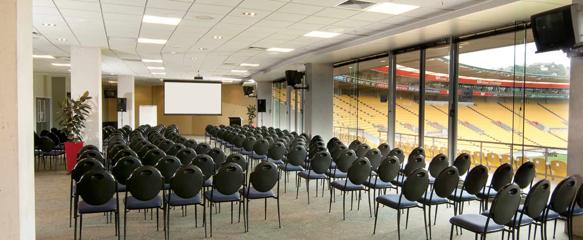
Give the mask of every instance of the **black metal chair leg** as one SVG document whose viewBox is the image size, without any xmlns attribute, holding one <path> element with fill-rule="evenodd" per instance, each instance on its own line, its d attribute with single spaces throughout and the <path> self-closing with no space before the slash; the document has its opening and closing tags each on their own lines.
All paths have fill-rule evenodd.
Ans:
<svg viewBox="0 0 583 240">
<path fill-rule="evenodd" d="M 82 232 L 83 220 L 83 216 L 84 215 L 80 214 L 79 219 L 80 219 L 79 228 L 79 239 L 81 240 L 82 238 Z"/>
<path fill-rule="evenodd" d="M 278 220 L 279 228 L 281 228 L 281 224 L 280 211 L 280 205 L 279 196 L 276 198 L 277 202 L 277 208 Z"/>
<path fill-rule="evenodd" d="M 397 222 L 397 226 L 398 240 L 400 240 L 400 227 L 401 213 L 400 209 L 398 209 Z"/>
<path fill-rule="evenodd" d="M 306 184 L 306 188 L 308 201 L 308 206 L 310 203 L 310 198 L 309 183 L 309 179 L 307 179 L 305 180 Z M 317 186 L 316 188 L 316 193 L 317 191 Z"/>
<path fill-rule="evenodd" d="M 424 222 L 424 227 L 426 238 L 427 239 L 429 239 L 428 235 L 427 226 L 427 216 L 425 206 L 423 206 L 423 210 Z"/>
<path fill-rule="evenodd" d="M 345 191 L 341 191 L 343 192 L 343 220 L 345 220 L 345 197 L 346 193 Z"/>
<path fill-rule="evenodd" d="M 453 234 L 454 226 L 455 225 L 451 224 L 450 236 L 450 240 L 453 240 Z"/>
<path fill-rule="evenodd" d="M 406 219 L 406 225 L 405 229 L 409 228 L 408 227 L 409 212 L 409 210 L 411 209 L 407 208 Z"/>
<path fill-rule="evenodd" d="M 377 224 L 378 214 L 379 203 L 376 204 L 375 217 L 375 221 L 373 231 L 373 236 L 376 232 L 376 228 Z"/>
</svg>

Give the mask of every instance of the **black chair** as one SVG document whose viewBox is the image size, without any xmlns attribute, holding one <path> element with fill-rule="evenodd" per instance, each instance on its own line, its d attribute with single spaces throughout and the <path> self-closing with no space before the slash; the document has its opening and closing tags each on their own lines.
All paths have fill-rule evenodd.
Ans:
<svg viewBox="0 0 583 240">
<path fill-rule="evenodd" d="M 187 147 L 179 151 L 176 155 L 176 157 L 180 160 L 183 165 L 187 165 L 191 163 L 197 155 L 196 151 L 194 149 L 190 148 Z"/>
<path fill-rule="evenodd" d="M 265 203 L 264 204 L 265 220 L 267 220 L 267 198 L 275 198 L 277 202 L 278 224 L 281 229 L 280 207 L 279 198 L 280 194 L 279 189 L 279 181 L 280 177 L 278 168 L 274 163 L 266 162 L 264 161 L 257 165 L 254 170 L 250 175 L 249 184 L 238 190 L 240 194 L 243 197 L 246 205 L 245 226 L 246 231 L 249 231 L 249 225 L 250 221 L 249 218 L 250 212 L 249 201 L 256 199 L 264 199 Z M 276 186 L 276 193 L 272 190 Z"/>
<path fill-rule="evenodd" d="M 56 148 L 56 144 L 50 137 L 46 136 L 41 136 L 39 140 L 39 146 L 41 151 L 39 157 L 40 155 L 40 160 L 42 160 L 43 166 L 46 170 L 46 161 L 50 162 L 49 163 L 49 169 L 53 169 L 53 162 L 57 159 L 55 158 L 62 155 L 62 153 Z M 40 163 L 36 165 L 40 166 Z M 56 162 L 55 165 L 56 167 Z"/>
<path fill-rule="evenodd" d="M 423 209 L 424 221 L 424 226 L 426 237 L 428 239 L 427 226 L 425 207 L 419 205 L 417 202 L 423 195 L 426 191 L 429 184 L 428 173 L 426 170 L 419 168 L 410 173 L 407 177 L 402 188 L 401 194 L 391 194 L 379 196 L 376 199 L 375 222 L 373 230 L 374 235 L 376 232 L 376 225 L 378 218 L 378 210 L 380 204 L 397 210 L 397 227 L 398 239 L 400 239 L 400 230 L 401 214 L 402 210 L 407 210 L 406 227 L 407 229 L 409 214 L 409 209 L 417 207 Z"/>
<path fill-rule="evenodd" d="M 359 148 L 358 147 L 363 143 L 360 140 L 356 139 L 357 140 L 353 140 L 349 145 L 348 148 L 355 151 Z"/>
<path fill-rule="evenodd" d="M 389 144 L 387 143 L 381 143 L 377 148 L 380 150 L 383 157 L 387 156 L 391 150 L 391 148 Z"/>
<path fill-rule="evenodd" d="M 479 201 L 478 197 L 476 196 L 485 186 L 488 179 L 488 168 L 483 165 L 478 165 L 469 171 L 466 177 L 461 189 L 457 188 L 448 198 L 449 200 L 453 201 L 454 207 L 454 215 L 463 214 L 463 208 L 465 202 L 474 201 Z"/>
<path fill-rule="evenodd" d="M 349 149 L 345 149 L 338 153 L 337 154 L 337 158 L 333 160 L 335 163 L 333 168 L 332 168 L 326 173 L 328 177 L 329 183 L 338 179 L 343 179 L 347 178 L 347 173 L 348 169 L 352 166 L 352 163 L 358 159 L 354 150 Z"/>
<path fill-rule="evenodd" d="M 196 146 L 195 150 L 197 153 L 198 154 L 208 154 L 208 152 L 212 149 L 211 146 L 206 143 L 200 143 Z"/>
<path fill-rule="evenodd" d="M 175 173 L 180 167 L 182 165 L 179 159 L 174 156 L 168 155 L 166 155 L 159 160 L 155 166 L 162 175 L 164 179 L 163 192 L 164 190 L 163 195 L 165 194 L 165 190 L 168 190 L 170 187 L 170 180 Z"/>
<path fill-rule="evenodd" d="M 188 148 L 195 149 L 197 148 L 198 143 L 193 139 L 189 139 L 184 142 L 183 143 L 184 146 Z"/>
<path fill-rule="evenodd" d="M 235 163 L 239 165 L 245 173 L 248 171 L 249 164 L 248 163 L 248 162 L 242 154 L 238 153 L 233 153 L 229 155 L 226 160 L 227 163 Z"/>
<path fill-rule="evenodd" d="M 279 165 L 279 169 L 284 172 L 284 192 L 288 192 L 287 191 L 288 172 L 300 172 L 304 170 L 303 165 L 306 159 L 308 154 L 305 148 L 301 146 L 297 146 L 288 152 L 283 165 Z M 296 187 L 299 183 L 299 178 L 296 178 Z"/>
<path fill-rule="evenodd" d="M 158 147 L 159 148 L 165 152 L 169 152 L 168 151 L 175 143 L 172 141 L 168 139 L 165 139 L 156 144 Z"/>
<path fill-rule="evenodd" d="M 432 206 L 435 206 L 434 226 L 436 225 L 438 205 L 447 204 L 449 203 L 447 197 L 450 196 L 457 187 L 459 180 L 459 174 L 457 168 L 450 166 L 442 170 L 436 177 L 430 192 L 426 192 L 421 199 L 417 201 L 422 204 L 424 208 L 428 207 L 428 218 L 429 222 L 428 226 L 429 230 L 429 239 L 432 239 L 431 220 L 431 211 Z"/>
<path fill-rule="evenodd" d="M 256 161 L 267 160 L 268 156 L 267 156 L 269 149 L 269 145 L 270 147 L 268 140 L 264 139 L 260 139 L 256 141 L 255 142 L 253 146 L 253 152 L 250 157 L 250 159 Z M 253 161 L 251 161 L 252 165 Z"/>
<path fill-rule="evenodd" d="M 532 183 L 536 175 L 536 171 L 535 166 L 533 162 L 527 161 L 522 164 L 517 170 L 515 175 L 514 176 L 513 183 L 517 184 L 520 188 L 524 195 L 524 189 L 525 189 L 532 185 Z"/>
<path fill-rule="evenodd" d="M 544 231 L 544 237 L 546 240 L 547 232 L 547 222 L 554 221 L 553 239 L 555 238 L 557 222 L 560 218 L 568 219 L 572 208 L 572 204 L 575 199 L 579 185 L 580 184 L 575 176 L 569 176 L 564 179 L 557 185 L 552 193 L 550 200 L 542 215 L 533 219 L 543 224 Z M 572 236 L 572 232 L 571 225 L 572 225 L 569 221 L 567 224 L 568 236 Z M 535 231 L 536 233 L 536 226 Z"/>
<path fill-rule="evenodd" d="M 460 176 L 461 176 L 465 175 L 470 168 L 471 164 L 471 157 L 469 154 L 465 153 L 461 153 L 454 161 L 452 165 L 456 167 L 458 170 Z"/>
<path fill-rule="evenodd" d="M 192 162 L 192 164 L 200 168 L 203 173 L 204 177 L 203 187 L 211 187 L 212 185 L 212 181 L 211 177 L 215 174 L 216 165 L 212 158 L 208 155 L 204 154 L 198 154 Z"/>
<path fill-rule="evenodd" d="M 176 156 L 177 153 L 182 150 L 186 148 L 183 144 L 177 143 L 176 143 L 170 147 L 166 152 L 167 155 Z"/>
<path fill-rule="evenodd" d="M 119 151 L 110 159 L 110 163 L 111 165 L 115 165 L 117 161 L 124 157 L 129 156 L 139 157 L 138 156 L 133 150 L 131 150 L 128 146 L 127 149 L 123 149 Z"/>
<path fill-rule="evenodd" d="M 508 163 L 504 163 L 497 168 L 493 174 L 490 184 L 483 189 L 476 195 L 480 200 L 480 204 L 482 211 L 488 210 L 488 201 L 496 196 L 498 191 L 503 187 L 512 182 L 513 172 L 512 166 Z"/>
<path fill-rule="evenodd" d="M 133 172 L 136 169 L 142 166 L 142 164 L 139 159 L 134 156 L 126 156 L 118 161 L 112 168 L 112 173 L 115 178 L 117 183 L 117 187 L 116 192 L 126 192 L 126 182 L 129 177 Z"/>
<path fill-rule="evenodd" d="M 365 158 L 357 158 L 352 164 L 347 173 L 347 179 L 342 180 L 338 180 L 331 182 L 330 187 L 330 193 L 329 212 L 331 212 L 332 201 L 332 197 L 336 189 L 340 190 L 343 194 L 343 220 L 345 220 L 345 215 L 346 209 L 345 205 L 346 193 L 347 192 L 355 193 L 353 192 L 358 191 L 358 202 L 357 209 L 359 209 L 361 197 L 361 191 L 366 189 L 363 184 L 366 182 L 370 175 L 372 170 L 370 162 Z M 351 202 L 351 210 L 352 208 L 352 201 Z M 354 153 L 353 150 L 349 152 Z"/>
<path fill-rule="evenodd" d="M 388 156 L 393 156 L 399 159 L 400 164 L 403 165 L 405 160 L 405 155 L 403 151 L 399 148 L 393 148 L 388 154 Z"/>
<path fill-rule="evenodd" d="M 407 163 L 403 169 L 401 170 L 402 174 L 395 179 L 392 183 L 397 186 L 401 187 L 403 186 L 407 176 L 409 175 L 414 171 L 421 168 L 425 168 L 426 165 L 425 158 L 422 154 L 417 154 L 413 155 L 410 155 L 408 158 Z"/>
<path fill-rule="evenodd" d="M 168 193 L 165 197 L 166 221 L 167 226 L 166 231 L 167 239 L 170 239 L 170 208 L 179 206 L 182 207 L 195 205 L 195 227 L 198 227 L 198 216 L 197 205 L 204 205 L 201 200 L 200 193 L 203 186 L 204 177 L 202 172 L 198 167 L 191 165 L 182 165 L 170 179 L 170 188 Z M 203 223 L 204 225 L 206 216 L 203 215 Z"/>
<path fill-rule="evenodd" d="M 143 165 L 154 166 L 158 163 L 159 160 L 166 156 L 166 153 L 160 149 L 158 148 L 154 148 L 146 153 L 141 159 L 142 159 L 142 163 Z"/>
<path fill-rule="evenodd" d="M 231 224 L 233 221 L 233 202 L 239 202 L 239 209 L 243 204 L 239 192 L 238 192 L 242 185 L 244 180 L 244 175 L 240 165 L 233 163 L 226 163 L 220 168 L 218 172 L 213 178 L 212 190 L 205 191 L 204 196 L 209 203 L 210 238 L 212 235 L 212 211 L 210 211 L 215 203 L 231 202 Z M 206 235 L 206 225 L 205 223 L 205 237 Z M 205 217 L 206 215 L 206 206 L 205 208 Z M 243 209 L 244 213 L 245 216 L 245 209 Z"/>
<path fill-rule="evenodd" d="M 371 148 L 368 144 L 363 143 L 358 146 L 357 150 L 355 150 L 357 157 L 364 157 Z"/>
<path fill-rule="evenodd" d="M 82 239 L 83 215 L 97 213 L 114 213 L 115 217 L 115 234 L 120 240 L 119 227 L 119 204 L 117 200 L 114 196 L 116 192 L 116 183 L 113 176 L 103 169 L 95 169 L 87 172 L 82 176 L 76 186 L 77 193 L 75 199 L 76 212 L 75 215 L 75 222 L 74 239 L 77 239 L 77 218 L 79 218 L 79 238 Z M 83 201 L 78 201 L 80 196 Z"/>
<path fill-rule="evenodd" d="M 506 228 L 505 225 L 512 221 L 519 206 L 521 199 L 521 195 L 519 187 L 514 184 L 509 184 L 502 188 L 498 193 L 492 202 L 492 206 L 488 215 L 474 214 L 462 214 L 450 218 L 451 228 L 450 235 L 450 239 L 453 239 L 453 234 L 454 226 L 460 227 L 471 232 L 475 233 L 475 239 L 477 239 L 479 234 L 481 239 L 486 239 L 486 235 L 489 233 L 505 231 L 512 235 L 513 240 L 514 238 L 514 232 Z M 471 170 L 468 175 L 472 174 Z"/>
<path fill-rule="evenodd" d="M 429 175 L 430 173 L 429 180 L 430 184 L 434 184 L 433 183 L 437 177 L 443 170 L 449 166 L 449 161 L 447 157 L 443 154 L 440 153 L 433 157 L 429 164 L 428 169 Z"/>
<path fill-rule="evenodd" d="M 159 149 L 158 148 L 156 145 L 152 144 L 147 144 L 143 146 L 136 152 L 140 158 L 141 159 L 143 159 L 147 153 L 151 150 L 155 149 Z M 164 154 L 165 156 L 165 153 Z"/>
<path fill-rule="evenodd" d="M 253 148 L 257 140 L 256 138 L 252 136 L 247 136 L 249 137 L 246 137 L 242 148 L 240 152 L 241 154 L 248 157 L 252 155 L 253 153 Z"/>
<path fill-rule="evenodd" d="M 80 179 L 85 173 L 89 171 L 94 170 L 104 169 L 104 165 L 96 159 L 88 158 L 84 158 L 86 159 L 79 160 L 72 169 L 70 183 L 70 191 L 69 198 L 70 202 L 69 207 L 69 227 L 71 227 L 73 212 L 76 212 L 76 206 L 73 205 L 73 201 L 77 195 L 76 192 L 77 184 L 80 180 Z"/>
<path fill-rule="evenodd" d="M 316 180 L 316 198 L 318 195 L 318 180 L 322 180 L 322 196 L 323 198 L 324 184 L 325 180 L 328 178 L 326 174 L 330 167 L 332 160 L 331 156 L 330 156 L 329 152 L 325 151 L 321 151 L 314 156 L 309 162 L 308 169 L 297 173 L 297 177 L 302 178 L 306 180 L 306 187 L 308 202 L 310 205 L 309 184 L 310 180 Z M 298 198 L 299 184 L 296 184 L 296 199 Z"/>
<path fill-rule="evenodd" d="M 94 150 L 87 150 L 79 153 L 77 158 L 78 160 L 86 158 L 93 158 L 99 160 L 105 167 L 106 163 L 105 159 L 103 156 L 100 151 Z"/>
<path fill-rule="evenodd" d="M 369 206 L 372 206 L 371 199 L 371 190 L 373 194 L 372 199 L 376 199 L 377 195 L 377 190 L 379 190 L 379 195 L 382 189 L 386 195 L 386 189 L 393 188 L 397 188 L 390 183 L 398 176 L 400 168 L 400 164 L 399 159 L 394 156 L 385 156 L 382 160 L 379 166 L 376 170 L 377 174 L 369 177 L 368 181 L 363 184 L 367 187 L 368 194 Z M 372 213 L 370 210 L 369 214 L 372 218 Z"/>
<path fill-rule="evenodd" d="M 213 160 L 217 166 L 221 166 L 222 165 L 226 162 L 226 156 L 223 150 L 219 148 L 213 148 L 206 154 L 213 158 Z"/>
<path fill-rule="evenodd" d="M 277 165 L 284 165 L 284 157 L 287 153 L 287 149 L 283 142 L 277 142 L 272 145 L 269 148 L 267 156 L 268 157 L 268 161 L 275 163 Z"/>
<path fill-rule="evenodd" d="M 127 226 L 127 214 L 132 210 L 141 210 L 156 209 L 156 229 L 159 230 L 159 210 L 161 209 L 164 211 L 161 198 L 159 194 L 164 184 L 164 180 L 160 172 L 155 168 L 151 166 L 143 166 L 136 169 L 130 176 L 126 183 L 127 189 L 125 193 L 124 203 L 124 239 L 126 238 Z M 128 197 L 128 192 L 132 194 Z M 144 210 L 144 218 L 146 213 Z M 166 226 L 165 222 L 163 226 Z"/>
</svg>

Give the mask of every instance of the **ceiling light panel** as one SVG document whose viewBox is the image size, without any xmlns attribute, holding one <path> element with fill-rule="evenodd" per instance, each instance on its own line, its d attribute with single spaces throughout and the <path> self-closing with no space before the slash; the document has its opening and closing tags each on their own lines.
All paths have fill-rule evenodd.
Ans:
<svg viewBox="0 0 583 240">
<path fill-rule="evenodd" d="M 281 52 L 286 53 L 294 51 L 296 49 L 289 48 L 285 48 L 274 47 L 266 49 L 266 51 L 273 52 Z"/>
<path fill-rule="evenodd" d="M 308 33 L 307 33 L 303 36 L 308 37 L 325 38 L 332 38 L 336 37 L 340 35 L 340 33 L 331 32 L 317 31 L 313 31 Z"/>
<path fill-rule="evenodd" d="M 72 65 L 69 63 L 52 63 L 52 66 L 61 67 L 69 67 Z"/>
<path fill-rule="evenodd" d="M 402 14 L 413 10 L 419 8 L 419 6 L 413 5 L 396 3 L 388 2 L 382 2 L 374 5 L 365 9 L 365 11 L 372 12 L 389 14 L 396 15 Z"/>
<path fill-rule="evenodd" d="M 147 63 L 163 63 L 163 60 L 161 59 L 142 59 L 142 62 Z"/>
<path fill-rule="evenodd" d="M 241 63 L 240 66 L 245 67 L 259 67 L 260 65 L 261 64 L 251 63 Z"/>
<path fill-rule="evenodd" d="M 145 23 L 161 24 L 166 25 L 171 25 L 175 26 L 179 24 L 181 22 L 181 18 L 165 17 L 156 16 L 150 15 L 144 15 L 143 19 L 141 20 Z"/>
<path fill-rule="evenodd" d="M 150 70 L 163 70 L 166 68 L 162 67 L 148 66 L 147 68 Z"/>
<path fill-rule="evenodd" d="M 33 55 L 33 58 L 38 59 L 55 59 L 55 57 L 51 55 Z"/>
<path fill-rule="evenodd" d="M 138 38 L 138 43 L 151 44 L 157 44 L 162 45 L 166 44 L 167 40 L 163 39 L 159 39 L 143 38 Z"/>
</svg>

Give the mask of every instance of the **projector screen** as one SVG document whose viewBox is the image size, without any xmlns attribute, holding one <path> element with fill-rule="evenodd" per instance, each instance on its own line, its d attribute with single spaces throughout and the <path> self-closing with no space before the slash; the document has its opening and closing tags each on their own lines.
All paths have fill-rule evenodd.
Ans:
<svg viewBox="0 0 583 240">
<path fill-rule="evenodd" d="M 222 115 L 221 103 L 222 101 L 221 90 L 221 82 L 195 81 L 180 81 L 164 80 L 164 113 L 168 115 L 176 114 L 185 115 Z"/>
</svg>

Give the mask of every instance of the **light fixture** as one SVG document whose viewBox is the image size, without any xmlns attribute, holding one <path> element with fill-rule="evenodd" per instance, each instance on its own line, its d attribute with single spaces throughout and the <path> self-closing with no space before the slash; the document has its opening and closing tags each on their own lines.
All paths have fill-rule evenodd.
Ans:
<svg viewBox="0 0 583 240">
<path fill-rule="evenodd" d="M 365 9 L 365 11 L 372 12 L 390 14 L 394 15 L 398 15 L 419 8 L 419 6 L 404 4 L 388 2 L 381 2 L 369 7 Z"/>
<path fill-rule="evenodd" d="M 108 81 L 108 83 L 113 84 L 117 83 L 115 82 L 117 81 L 110 81 L 112 80 Z"/>
<path fill-rule="evenodd" d="M 202 47 L 198 49 L 201 51 L 205 51 L 209 49 Z"/>
<path fill-rule="evenodd" d="M 142 38 L 138 38 L 138 43 L 153 44 L 158 44 L 162 45 L 166 44 L 167 40 L 162 39 L 158 39 Z"/>
<path fill-rule="evenodd" d="M 243 12 L 242 14 L 245 16 L 254 16 L 257 14 L 254 12 Z"/>
<path fill-rule="evenodd" d="M 246 73 L 249 71 L 245 70 L 239 70 L 233 69 L 235 70 L 231 70 L 231 72 L 236 73 Z"/>
<path fill-rule="evenodd" d="M 147 68 L 151 70 L 163 70 L 166 68 L 162 67 L 148 66 Z"/>
<path fill-rule="evenodd" d="M 50 23 L 43 23 L 42 25 L 46 27 L 56 27 L 56 24 Z"/>
<path fill-rule="evenodd" d="M 294 49 L 288 48 L 284 48 L 272 47 L 274 48 L 270 48 L 266 49 L 266 51 L 273 52 L 281 52 L 285 53 L 289 52 L 294 51 Z"/>
<path fill-rule="evenodd" d="M 214 37 L 213 35 L 213 39 L 217 40 L 224 39 L 222 38 L 224 37 L 220 36 L 215 35 Z"/>
<path fill-rule="evenodd" d="M 55 57 L 51 55 L 33 55 L 33 58 L 38 59 L 55 59 Z"/>
<path fill-rule="evenodd" d="M 58 38 L 57 40 L 61 42 L 65 42 L 68 40 L 65 38 Z"/>
<path fill-rule="evenodd" d="M 52 63 L 53 66 L 62 67 L 69 67 L 72 65 L 69 63 Z"/>
<path fill-rule="evenodd" d="M 143 20 L 144 23 L 162 24 L 167 25 L 172 25 L 176 26 L 177 25 L 181 22 L 181 18 L 163 17 L 148 15 L 144 15 Z"/>
<path fill-rule="evenodd" d="M 209 20 L 213 20 L 215 18 L 211 16 L 202 15 L 198 15 L 200 16 L 195 16 L 196 19 L 205 21 Z"/>
<path fill-rule="evenodd" d="M 249 63 L 241 63 L 240 66 L 245 67 L 259 67 L 260 65 L 261 64 Z"/>
<path fill-rule="evenodd" d="M 312 31 L 303 35 L 306 37 L 310 37 L 323 38 L 332 38 L 336 37 L 340 35 L 340 33 L 333 32 L 317 31 Z"/>
<path fill-rule="evenodd" d="M 147 63 L 163 63 L 163 60 L 159 59 L 142 59 L 142 62 Z"/>
<path fill-rule="evenodd" d="M 155 75 L 164 75 L 167 73 L 163 72 L 153 72 L 150 74 Z"/>
</svg>

